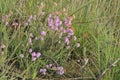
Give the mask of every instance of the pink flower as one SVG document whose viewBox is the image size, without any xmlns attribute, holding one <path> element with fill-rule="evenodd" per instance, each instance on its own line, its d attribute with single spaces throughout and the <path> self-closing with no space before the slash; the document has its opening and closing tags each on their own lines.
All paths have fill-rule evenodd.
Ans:
<svg viewBox="0 0 120 80">
<path fill-rule="evenodd" d="M 53 15 L 49 14 L 48 21 L 48 26 L 51 27 L 55 24 L 52 23 L 54 22 L 52 18 L 52 16 Z"/>
<path fill-rule="evenodd" d="M 45 75 L 47 70 L 45 69 L 40 69 L 40 73 L 44 75 Z"/>
<path fill-rule="evenodd" d="M 65 42 L 68 46 L 70 42 L 68 37 L 65 37 Z"/>
<path fill-rule="evenodd" d="M 62 67 L 57 67 L 57 70 L 58 74 L 63 75 L 64 73 L 64 68 Z"/>
<path fill-rule="evenodd" d="M 68 31 L 64 29 L 63 32 L 64 33 L 66 33 Z"/>
<path fill-rule="evenodd" d="M 41 35 L 44 36 L 46 36 L 46 32 L 45 31 L 41 31 Z"/>
<path fill-rule="evenodd" d="M 50 64 L 45 66 L 48 68 L 50 68 L 54 65 Z"/>
<path fill-rule="evenodd" d="M 55 26 L 58 27 L 59 25 L 59 21 L 60 21 L 58 16 L 56 16 L 55 21 Z"/>
<path fill-rule="evenodd" d="M 72 24 L 70 19 L 68 19 L 66 18 L 64 22 L 65 26 L 68 27 Z"/>
<path fill-rule="evenodd" d="M 67 29 L 68 35 L 74 35 L 74 31 L 72 29 L 68 29 L 68 31 Z"/>
<path fill-rule="evenodd" d="M 64 29 L 61 25 L 60 30 L 62 33 L 64 30 Z"/>
<path fill-rule="evenodd" d="M 41 56 L 41 53 L 39 52 L 37 52 L 36 56 L 37 58 Z"/>
<path fill-rule="evenodd" d="M 37 53 L 36 55 L 36 52 L 32 52 L 31 56 L 32 54 L 32 57 L 36 57 Z"/>
<path fill-rule="evenodd" d="M 49 67 L 52 67 L 52 64 L 49 64 Z"/>
<path fill-rule="evenodd" d="M 30 48 L 29 50 L 30 54 L 32 52 L 32 48 Z"/>
<path fill-rule="evenodd" d="M 55 27 L 61 26 L 62 25 L 62 21 L 60 21 L 59 16 L 56 16 L 55 19 Z"/>
<path fill-rule="evenodd" d="M 37 52 L 32 52 L 31 57 L 32 55 L 32 61 L 34 61 L 41 56 L 41 53 L 39 52 L 35 53 Z"/>
</svg>

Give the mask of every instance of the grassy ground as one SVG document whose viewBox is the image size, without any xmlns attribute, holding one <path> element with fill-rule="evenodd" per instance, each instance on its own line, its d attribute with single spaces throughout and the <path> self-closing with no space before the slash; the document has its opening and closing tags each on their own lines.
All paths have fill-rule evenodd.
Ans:
<svg viewBox="0 0 120 80">
<path fill-rule="evenodd" d="M 118 0 L 0 0 L 0 20 L 1 18 L 0 25 L 0 45 L 2 46 L 0 49 L 0 80 L 36 80 L 49 79 L 54 80 L 52 79 L 61 80 L 75 80 L 73 79 L 80 80 L 119 80 L 120 78 L 120 21 L 120 1 Z M 46 18 L 48 17 L 49 13 L 56 13 L 56 15 L 59 11 L 62 12 L 63 10 L 64 15 L 61 15 L 61 18 L 64 18 L 64 16 L 75 16 L 75 18 L 72 23 L 73 29 L 74 27 L 74 32 L 77 37 L 77 41 L 72 41 L 71 48 L 66 50 L 65 45 L 64 43 L 55 45 L 58 39 L 56 36 L 60 35 L 59 34 L 52 32 L 49 31 L 47 27 L 47 23 Z M 40 35 L 40 31 L 43 30 L 43 26 L 46 31 L 48 31 L 48 35 L 50 35 L 45 38 L 45 41 L 41 42 L 34 41 L 32 46 L 27 44 L 29 42 L 27 42 L 29 38 L 29 34 L 32 33 L 34 37 L 38 37 Z M 46 75 L 43 75 L 39 73 L 39 69 L 41 68 L 45 68 L 46 65 L 51 63 L 54 67 L 57 66 L 61 66 L 64 68 L 64 72 L 66 72 L 62 75 L 58 75 L 52 68 L 48 70 Z M 42 55 L 40 59 L 38 59 L 34 62 L 31 61 L 31 56 L 28 50 L 31 48 L 35 51 L 40 51 L 43 56 Z M 28 25 L 25 22 L 29 19 L 30 15 L 37 15 L 37 20 L 35 21 L 30 22 Z M 22 25 L 19 26 L 21 28 L 16 28 L 17 26 L 13 26 L 12 24 L 13 22 L 17 22 Z M 2 17 L 6 15 L 10 16 L 7 19 L 5 16 L 5 22 L 1 20 L 4 18 Z M 80 43 L 80 47 L 76 48 L 74 47 L 76 43 Z M 24 58 L 20 58 L 19 54 L 24 54 Z M 42 16 L 43 12 L 45 12 L 45 16 Z M 10 23 L 6 26 L 6 22 Z M 5 45 L 5 49 L 3 45 L 3 43 Z"/>
</svg>

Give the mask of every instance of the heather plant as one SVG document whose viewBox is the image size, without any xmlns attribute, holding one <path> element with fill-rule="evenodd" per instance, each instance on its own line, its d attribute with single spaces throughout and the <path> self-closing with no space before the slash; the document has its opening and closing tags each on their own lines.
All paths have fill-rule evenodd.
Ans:
<svg viewBox="0 0 120 80">
<path fill-rule="evenodd" d="M 31 15 L 27 18 L 29 19 L 22 18 L 25 20 L 23 21 L 19 21 L 19 19 L 15 19 L 14 16 L 15 15 L 3 15 L 2 18 L 2 23 L 10 34 L 11 35 L 8 35 L 10 41 L 9 44 L 8 48 L 8 52 L 7 56 L 9 60 L 8 63 L 8 65 L 12 63 L 14 63 L 18 69 L 22 70 L 26 70 L 25 71 L 22 75 L 24 75 L 29 74 L 33 79 L 39 74 L 42 76 L 47 75 L 52 73 L 55 74 L 61 75 L 65 74 L 64 67 L 62 66 L 64 62 L 67 62 L 73 52 L 74 49 L 79 47 L 80 45 L 80 43 L 78 42 L 73 30 L 70 26 L 72 25 L 72 20 L 75 18 L 71 16 L 71 17 L 59 13 L 59 15 L 55 13 L 56 12 L 46 14 L 46 12 L 43 13 L 45 14 L 41 13 L 40 15 Z M 6 47 L 4 46 L 6 45 L 1 45 L 2 48 Z M 13 17 L 12 19 L 10 18 Z M 38 22 L 37 24 L 35 23 Z M 14 62 L 15 60 L 15 64 Z"/>
<path fill-rule="evenodd" d="M 119 26 L 120 26 L 119 22 L 120 20 L 119 16 L 120 12 L 120 0 L 0 0 L 0 80 L 32 80 L 53 79 L 60 80 L 64 79 L 69 80 L 108 80 L 119 80 L 120 76 L 120 59 L 119 55 L 120 51 L 120 30 Z"/>
</svg>

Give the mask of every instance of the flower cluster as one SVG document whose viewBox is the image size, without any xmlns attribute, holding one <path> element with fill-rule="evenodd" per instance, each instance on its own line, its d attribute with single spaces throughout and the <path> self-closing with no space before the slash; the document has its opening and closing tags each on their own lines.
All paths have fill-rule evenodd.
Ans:
<svg viewBox="0 0 120 80">
<path fill-rule="evenodd" d="M 50 64 L 45 66 L 48 68 L 50 68 L 54 65 Z"/>
<path fill-rule="evenodd" d="M 44 75 L 46 74 L 47 69 L 40 69 L 40 73 Z"/>
<path fill-rule="evenodd" d="M 46 73 L 49 69 L 50 68 L 55 71 L 56 71 L 57 74 L 62 75 L 65 73 L 64 68 L 61 66 L 55 67 L 51 64 L 49 64 L 45 66 L 47 67 L 39 70 L 41 71 L 39 71 L 39 72 L 44 75 L 46 74 Z"/>
<path fill-rule="evenodd" d="M 33 52 L 31 48 L 30 47 L 29 52 L 30 52 L 32 57 L 32 61 L 34 61 L 41 56 L 41 53 L 39 52 Z"/>
<path fill-rule="evenodd" d="M 64 68 L 60 66 L 61 67 L 57 67 L 57 73 L 61 75 L 65 74 L 64 73 Z"/>
<path fill-rule="evenodd" d="M 46 32 L 45 31 L 41 31 L 40 35 L 41 33 L 40 40 L 44 40 L 45 35 L 46 37 Z"/>
<path fill-rule="evenodd" d="M 64 38 L 64 42 L 67 46 L 71 47 L 68 45 L 70 45 L 71 39 L 75 41 L 77 40 L 76 36 L 74 34 L 74 30 L 71 28 L 73 17 L 68 17 L 63 20 L 59 18 L 61 17 L 57 15 L 56 15 L 49 14 L 48 19 L 48 25 L 51 30 L 56 31 L 58 32 L 59 36 L 58 35 L 59 39 Z M 59 43 L 61 43 L 61 40 L 59 40 Z M 77 47 L 79 47 L 79 44 L 77 44 Z"/>
<path fill-rule="evenodd" d="M 41 53 L 39 52 L 32 52 L 31 57 L 32 55 L 32 61 L 34 61 L 41 56 Z"/>
<path fill-rule="evenodd" d="M 57 15 L 56 17 L 55 15 L 54 19 L 50 13 L 48 19 L 48 24 L 50 28 L 50 29 L 54 30 L 58 30 L 61 25 L 62 27 L 62 22 Z"/>
<path fill-rule="evenodd" d="M 55 49 L 60 47 L 60 49 L 65 49 L 65 52 L 66 51 L 70 51 L 66 49 L 70 49 L 75 42 L 76 40 L 77 42 L 77 38 L 74 33 L 74 29 L 71 28 L 72 24 L 72 22 L 73 18 L 71 17 L 67 17 L 63 18 L 59 15 L 53 14 L 49 14 L 47 18 L 47 25 L 43 23 L 39 24 L 41 25 L 39 26 L 43 28 L 33 28 L 35 29 L 39 29 L 35 31 L 35 34 L 34 31 L 33 30 L 27 31 L 30 32 L 28 36 L 26 39 L 27 39 L 27 52 L 28 52 L 30 56 L 31 57 L 27 59 L 31 59 L 30 61 L 35 63 L 35 65 L 39 58 L 40 60 L 41 58 L 41 61 L 45 59 L 46 58 L 43 58 L 44 54 L 44 52 L 46 50 L 50 50 L 51 54 L 53 51 L 53 55 L 56 55 L 57 52 L 54 53 L 54 51 Z M 10 16 L 6 15 L 2 17 L 2 22 L 7 26 L 19 26 L 21 24 L 26 27 L 27 26 L 31 24 L 33 20 L 37 20 L 36 19 L 41 21 L 42 17 L 41 19 L 38 19 L 37 15 L 30 15 L 27 20 L 26 20 L 23 22 L 16 22 L 13 20 L 10 25 L 9 17 Z M 46 65 L 46 67 L 44 68 L 42 67 L 39 71 L 40 73 L 44 75 L 51 70 L 55 72 L 60 75 L 64 75 L 65 71 L 63 67 L 57 65 L 57 67 L 51 63 L 51 64 Z M 23 54 L 25 53 L 22 53 L 18 56 L 23 59 L 24 59 L 24 57 L 26 58 L 27 57 Z M 81 45 L 78 43 L 74 45 L 77 46 L 75 47 L 79 47 Z M 5 48 L 5 46 L 3 45 L 1 45 L 0 48 Z M 43 17 L 45 14 L 45 12 L 43 12 L 42 15 Z M 49 41 L 49 44 L 47 44 L 47 41 Z M 63 44 L 64 45 L 59 45 L 59 44 Z M 59 59 L 56 61 L 59 62 Z M 55 44 L 55 48 L 54 50 L 54 46 Z M 58 44 L 59 46 L 56 45 Z M 32 32 L 30 31 L 32 31 L 34 32 Z M 52 43 L 52 47 L 51 45 Z M 44 50 L 43 52 L 42 50 L 43 50 Z M 40 53 L 42 52 L 42 54 Z M 43 56 L 40 56 L 42 55 L 43 55 Z M 34 33 L 34 36 L 33 34 Z"/>
</svg>

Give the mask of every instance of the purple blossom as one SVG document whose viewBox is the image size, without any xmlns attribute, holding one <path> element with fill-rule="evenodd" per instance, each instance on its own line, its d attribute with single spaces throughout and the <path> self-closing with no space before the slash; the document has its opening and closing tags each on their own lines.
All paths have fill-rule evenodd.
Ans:
<svg viewBox="0 0 120 80">
<path fill-rule="evenodd" d="M 41 35 L 44 36 L 46 36 L 46 32 L 45 31 L 41 31 Z"/>
<path fill-rule="evenodd" d="M 41 56 L 41 53 L 39 52 L 33 52 L 31 53 L 32 59 L 32 61 L 34 61 Z"/>
<path fill-rule="evenodd" d="M 68 19 L 66 18 L 64 22 L 65 26 L 68 27 L 72 24 L 70 19 Z"/>
<path fill-rule="evenodd" d="M 55 21 L 55 26 L 58 27 L 59 25 L 59 21 L 60 21 L 58 16 L 56 16 Z"/>
<path fill-rule="evenodd" d="M 58 74 L 63 75 L 64 73 L 64 68 L 62 67 L 57 67 L 57 70 Z"/>
<path fill-rule="evenodd" d="M 68 31 L 65 29 L 64 28 L 63 33 L 66 33 Z"/>
<path fill-rule="evenodd" d="M 65 42 L 68 46 L 70 42 L 68 37 L 65 37 Z"/>
<path fill-rule="evenodd" d="M 67 29 L 68 35 L 74 35 L 74 31 L 72 29 L 68 29 L 68 31 Z"/>
<path fill-rule="evenodd" d="M 49 13 L 48 22 L 49 27 L 52 27 L 53 25 L 53 19 L 51 17 L 53 16 L 50 14 Z"/>
<path fill-rule="evenodd" d="M 50 64 L 45 66 L 48 68 L 50 68 L 54 65 Z"/>
<path fill-rule="evenodd" d="M 32 48 L 30 48 L 29 50 L 30 54 L 32 52 Z"/>
<path fill-rule="evenodd" d="M 60 20 L 59 25 L 62 25 L 62 21 L 61 22 Z"/>
<path fill-rule="evenodd" d="M 49 67 L 52 67 L 52 64 L 49 64 Z"/>
<path fill-rule="evenodd" d="M 47 70 L 45 69 L 40 69 L 40 73 L 45 75 Z"/>
<path fill-rule="evenodd" d="M 61 25 L 60 30 L 62 33 L 64 30 L 64 29 Z"/>
<path fill-rule="evenodd" d="M 32 54 L 32 57 L 36 57 L 37 56 L 36 52 L 32 52 L 31 56 Z"/>
<path fill-rule="evenodd" d="M 41 53 L 39 52 L 37 52 L 36 56 L 37 58 L 41 56 Z"/>
<path fill-rule="evenodd" d="M 62 20 L 61 22 L 58 16 L 56 16 L 55 19 L 55 26 L 57 27 L 61 25 L 62 24 Z"/>
<path fill-rule="evenodd" d="M 62 25 L 62 21 L 60 21 L 59 16 L 57 16 L 54 18 L 53 19 L 51 13 L 48 18 L 48 25 L 50 28 L 50 29 L 54 30 L 58 30 L 58 27 Z"/>
<path fill-rule="evenodd" d="M 51 30 L 55 30 L 55 26 L 51 26 L 50 28 Z"/>
</svg>

